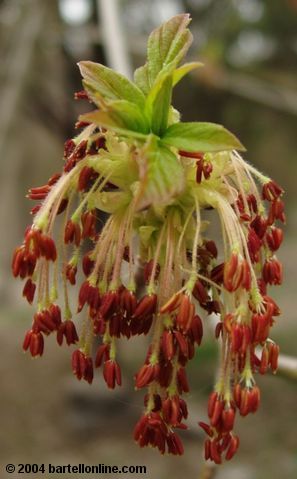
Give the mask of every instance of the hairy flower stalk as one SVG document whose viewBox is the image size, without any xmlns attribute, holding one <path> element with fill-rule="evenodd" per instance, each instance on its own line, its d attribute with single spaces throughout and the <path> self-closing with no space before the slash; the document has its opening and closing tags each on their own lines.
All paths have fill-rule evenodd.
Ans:
<svg viewBox="0 0 297 479">
<path fill-rule="evenodd" d="M 25 280 L 23 296 L 37 307 L 30 330 L 26 333 L 23 348 L 34 356 L 43 355 L 45 336 L 55 333 L 58 344 L 76 345 L 72 358 L 72 369 L 77 378 L 92 383 L 95 368 L 101 368 L 106 385 L 111 389 L 121 385 L 121 370 L 117 353 L 119 338 L 150 334 L 148 352 L 135 377 L 136 389 L 146 389 L 144 413 L 134 429 L 134 437 L 140 446 L 151 445 L 162 453 L 183 454 L 183 446 L 177 430 L 186 429 L 187 407 L 184 394 L 190 391 L 185 368 L 202 342 L 204 317 L 213 314 L 218 319 L 214 335 L 220 343 L 220 369 L 216 384 L 208 402 L 209 423 L 199 423 L 206 434 L 205 457 L 217 463 L 231 459 L 239 446 L 239 439 L 233 430 L 236 415 L 246 416 L 259 408 L 260 392 L 255 380 L 256 374 L 276 371 L 279 348 L 270 338 L 270 329 L 280 312 L 267 287 L 282 283 L 282 267 L 275 254 L 283 241 L 283 233 L 277 224 L 285 220 L 282 188 L 242 159 L 238 152 L 244 149 L 237 139 L 221 126 L 208 123 L 183 123 L 171 105 L 172 88 L 187 72 L 201 65 L 192 62 L 178 67 L 191 42 L 188 15 L 178 15 L 152 33 L 149 39 L 147 64 L 135 71 L 135 84 L 100 64 L 82 61 L 79 65 L 83 78 L 84 91 L 76 95 L 95 104 L 99 109 L 79 117 L 80 134 L 65 144 L 63 172 L 50 178 L 46 185 L 29 190 L 29 197 L 40 202 L 33 209 L 33 224 L 26 230 L 23 244 L 15 250 L 12 267 L 14 276 Z M 212 220 L 219 219 L 222 235 L 218 244 L 208 235 L 204 212 L 211 209 Z M 78 282 L 78 304 L 72 304 L 69 291 Z M 84 318 L 79 329 L 74 321 L 75 312 L 82 312 Z M 139 288 L 139 268 L 142 264 L 144 288 Z M 99 347 L 94 359 L 92 346 L 99 343 Z"/>
</svg>

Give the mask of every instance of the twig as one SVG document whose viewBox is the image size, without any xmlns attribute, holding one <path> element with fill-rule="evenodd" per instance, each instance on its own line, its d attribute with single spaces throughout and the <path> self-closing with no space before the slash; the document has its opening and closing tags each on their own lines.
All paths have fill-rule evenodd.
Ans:
<svg viewBox="0 0 297 479">
<path fill-rule="evenodd" d="M 277 374 L 283 377 L 292 379 L 297 380 L 297 358 L 295 357 L 290 356 L 286 355 L 280 355 L 279 357 L 279 361 Z"/>
</svg>

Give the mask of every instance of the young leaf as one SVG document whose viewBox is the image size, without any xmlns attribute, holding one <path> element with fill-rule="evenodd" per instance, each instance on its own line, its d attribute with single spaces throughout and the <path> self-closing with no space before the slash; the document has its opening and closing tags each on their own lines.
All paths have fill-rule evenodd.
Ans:
<svg viewBox="0 0 297 479">
<path fill-rule="evenodd" d="M 177 156 L 165 146 L 158 144 L 156 137 L 151 136 L 149 141 L 144 146 L 138 158 L 140 184 L 136 194 L 138 198 L 138 208 L 141 209 L 151 204 L 158 206 L 171 200 L 183 190 L 185 182 L 184 172 Z"/>
<path fill-rule="evenodd" d="M 147 140 L 147 135 L 140 132 L 134 131 L 128 129 L 123 125 L 111 117 L 110 113 L 104 111 L 98 110 L 94 110 L 94 111 L 83 114 L 79 116 L 79 121 L 90 123 L 92 123 L 100 127 L 107 128 L 119 134 L 120 136 L 129 137 L 145 141 Z"/>
<path fill-rule="evenodd" d="M 190 62 L 184 64 L 175 70 L 173 76 L 173 86 L 175 86 L 186 74 L 195 69 L 203 66 L 203 63 L 199 62 Z"/>
<path fill-rule="evenodd" d="M 229 150 L 235 149 L 241 151 L 245 151 L 245 149 L 238 139 L 230 132 L 220 125 L 212 123 L 202 122 L 186 122 L 184 123 L 177 123 L 170 126 L 162 137 L 162 143 L 175 147 L 181 150 L 192 152 L 211 152 Z"/>
<path fill-rule="evenodd" d="M 176 65 L 179 63 L 186 53 L 192 41 L 192 35 L 188 29 L 186 28 L 190 21 L 190 18 L 188 14 L 182 14 L 174 17 L 153 31 L 149 37 L 147 51 L 147 76 L 151 87 L 158 74 L 165 66 L 174 61 Z"/>
<path fill-rule="evenodd" d="M 148 117 L 150 120 L 152 132 L 159 136 L 162 135 L 167 128 L 168 124 L 169 109 L 170 109 L 172 94 L 172 78 L 175 65 L 171 63 L 160 72 L 157 77 L 152 88 L 147 96 L 145 109 Z"/>
<path fill-rule="evenodd" d="M 134 73 L 134 81 L 135 83 L 142 92 L 146 95 L 149 93 L 150 88 L 150 84 L 148 74 L 148 67 L 147 62 L 146 64 L 136 69 Z"/>
<path fill-rule="evenodd" d="M 85 81 L 84 85 L 88 94 L 90 89 L 90 94 L 94 96 L 94 90 L 98 92 L 104 99 L 111 100 L 126 100 L 135 103 L 141 107 L 143 107 L 145 98 L 141 90 L 124 76 L 103 65 L 89 61 L 83 61 L 78 63 L 81 73 Z"/>
</svg>

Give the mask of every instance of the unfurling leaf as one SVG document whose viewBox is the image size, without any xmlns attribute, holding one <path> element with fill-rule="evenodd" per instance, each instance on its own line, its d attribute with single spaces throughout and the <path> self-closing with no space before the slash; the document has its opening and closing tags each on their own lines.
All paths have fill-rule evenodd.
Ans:
<svg viewBox="0 0 297 479">
<path fill-rule="evenodd" d="M 94 96 L 94 92 L 96 92 L 106 100 L 126 100 L 143 107 L 145 98 L 141 90 L 124 76 L 103 65 L 89 61 L 83 61 L 78 63 L 82 75 L 84 79 L 84 85 L 86 90 L 90 95 L 91 99 L 96 102 Z"/>
<path fill-rule="evenodd" d="M 181 150 L 192 152 L 211 152 L 233 150 L 245 151 L 245 149 L 238 139 L 230 132 L 220 125 L 212 123 L 202 122 L 185 122 L 171 125 L 167 130 L 162 138 L 162 142 L 167 145 L 173 146 Z"/>
</svg>

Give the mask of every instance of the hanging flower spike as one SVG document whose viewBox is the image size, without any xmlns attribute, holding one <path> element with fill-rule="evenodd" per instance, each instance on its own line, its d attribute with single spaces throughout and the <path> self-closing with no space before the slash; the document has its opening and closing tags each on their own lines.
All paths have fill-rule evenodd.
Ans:
<svg viewBox="0 0 297 479">
<path fill-rule="evenodd" d="M 76 94 L 76 99 L 88 100 L 98 109 L 80 116 L 76 126 L 81 131 L 76 137 L 65 142 L 63 171 L 52 176 L 44 186 L 30 188 L 28 198 L 39 201 L 32 211 L 33 223 L 25 232 L 23 244 L 15 250 L 12 262 L 13 275 L 25 280 L 23 295 L 31 305 L 35 300 L 37 310 L 22 347 L 34 357 L 43 355 L 45 337 L 55 332 L 58 344 L 77 345 L 72 357 L 72 369 L 77 378 L 92 383 L 94 368 L 101 369 L 107 387 L 113 389 L 122 383 L 121 368 L 117 355 L 117 343 L 123 337 L 129 339 L 136 335 L 150 335 L 148 351 L 135 376 L 135 389 L 146 389 L 143 414 L 134 429 L 134 439 L 142 447 L 150 444 L 162 453 L 183 454 L 183 445 L 176 431 L 187 428 L 188 409 L 184 396 L 189 390 L 186 368 L 202 341 L 204 315 L 215 314 L 218 320 L 215 330 L 221 349 L 219 378 L 208 400 L 208 423 L 198 423 L 206 434 L 205 458 L 218 464 L 233 457 L 239 446 L 239 437 L 233 432 L 237 417 L 257 412 L 260 402 L 260 390 L 256 384 L 255 375 L 277 370 L 279 348 L 269 336 L 280 310 L 270 295 L 270 287 L 281 284 L 283 279 L 282 265 L 275 255 L 284 239 L 279 222 L 285 222 L 283 190 L 277 183 L 260 173 L 238 154 L 245 149 L 236 137 L 220 125 L 208 123 L 180 122 L 179 114 L 171 105 L 172 89 L 191 69 L 202 66 L 197 62 L 180 64 L 191 43 L 192 37 L 187 27 L 190 21 L 189 14 L 175 16 L 150 34 L 146 64 L 135 71 L 134 83 L 103 65 L 87 61 L 79 63 L 84 90 Z M 218 250 L 215 241 L 208 237 L 203 215 L 206 208 L 212 210 L 213 220 L 220 223 L 224 248 Z M 68 290 L 77 285 L 77 300 L 72 304 Z M 85 315 L 80 328 L 73 314 L 76 310 Z M 94 361 L 92 355 L 92 347 L 95 336 L 100 342 Z M 60 233 L 55 226 L 58 214 L 62 217 Z M 144 293 L 138 294 L 140 281 Z M 102 213 L 108 218 L 103 226 Z"/>
</svg>

